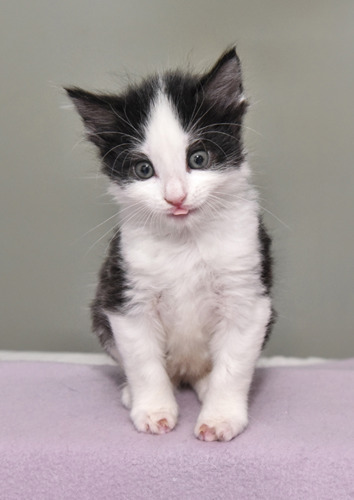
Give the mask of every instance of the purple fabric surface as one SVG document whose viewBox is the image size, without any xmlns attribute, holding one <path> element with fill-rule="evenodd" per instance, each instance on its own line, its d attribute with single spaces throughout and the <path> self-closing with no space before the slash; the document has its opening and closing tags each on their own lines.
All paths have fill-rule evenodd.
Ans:
<svg viewBox="0 0 354 500">
<path fill-rule="evenodd" d="M 19 362 L 4 362 L 0 365 L 0 498 L 5 500 L 108 499 L 202 499 L 308 499 L 354 499 L 354 359 L 314 367 L 290 368 L 266 368 L 257 370 L 250 399 L 250 425 L 244 433 L 229 443 L 205 443 L 194 439 L 193 430 L 200 406 L 191 390 L 179 391 L 180 419 L 176 430 L 166 435 L 158 436 L 139 434 L 133 429 L 128 413 L 120 404 L 119 379 L 115 367 L 51 363 Z"/>
</svg>

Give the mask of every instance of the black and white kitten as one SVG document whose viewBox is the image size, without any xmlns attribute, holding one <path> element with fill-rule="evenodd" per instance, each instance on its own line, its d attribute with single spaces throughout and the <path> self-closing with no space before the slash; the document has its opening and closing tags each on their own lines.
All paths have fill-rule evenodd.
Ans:
<svg viewBox="0 0 354 500">
<path fill-rule="evenodd" d="M 250 172 L 242 142 L 242 121 L 247 105 L 243 92 L 240 62 L 234 48 L 224 54 L 210 71 L 201 77 L 177 72 L 154 76 L 118 95 L 93 94 L 77 88 L 66 89 L 84 122 L 89 140 L 98 147 L 102 161 L 102 170 L 110 179 L 110 191 L 118 203 L 120 212 L 117 230 L 110 244 L 109 254 L 101 270 L 96 298 L 92 306 L 93 328 L 107 352 L 123 366 L 127 382 L 122 394 L 122 403 L 130 409 L 131 418 L 138 431 L 162 434 L 175 428 L 178 411 L 173 389 L 180 383 L 188 383 L 194 388 L 202 404 L 194 432 L 199 439 L 207 441 L 232 439 L 247 426 L 248 394 L 256 362 L 272 324 L 270 240 L 263 227 L 256 193 L 250 182 Z"/>
</svg>

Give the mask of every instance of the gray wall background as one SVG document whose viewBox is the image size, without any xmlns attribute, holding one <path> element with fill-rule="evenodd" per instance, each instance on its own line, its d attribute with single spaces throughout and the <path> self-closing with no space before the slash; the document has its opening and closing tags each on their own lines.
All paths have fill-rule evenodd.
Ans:
<svg viewBox="0 0 354 500">
<path fill-rule="evenodd" d="M 68 102 L 60 89 L 61 85 L 75 84 L 89 89 L 116 90 L 123 87 L 128 77 L 138 78 L 152 71 L 179 65 L 202 69 L 209 66 L 228 45 L 235 42 L 243 62 L 246 90 L 253 104 L 247 119 L 246 139 L 266 215 L 266 221 L 274 238 L 276 269 L 275 301 L 279 317 L 267 354 L 341 357 L 354 356 L 353 312 L 354 308 L 353 266 L 354 246 L 353 225 L 354 1 L 298 0 L 294 2 L 279 0 L 186 0 L 170 1 L 104 0 L 98 1 L 2 0 L 0 22 L 1 51 L 0 184 L 0 287 L 0 348 L 26 350 L 99 351 L 98 342 L 91 336 L 87 305 L 94 294 L 93 283 L 108 241 L 106 233 L 113 225 L 111 220 L 92 230 L 115 212 L 114 206 L 104 193 L 107 183 L 97 174 L 98 166 L 94 149 L 83 143 L 81 122 L 73 111 L 61 109 Z"/>
</svg>

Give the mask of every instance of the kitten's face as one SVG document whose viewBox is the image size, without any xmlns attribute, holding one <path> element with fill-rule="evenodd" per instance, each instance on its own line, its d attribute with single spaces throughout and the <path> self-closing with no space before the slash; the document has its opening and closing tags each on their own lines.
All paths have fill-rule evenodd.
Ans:
<svg viewBox="0 0 354 500">
<path fill-rule="evenodd" d="M 195 227 L 224 210 L 244 177 L 240 167 L 244 158 L 241 137 L 242 119 L 246 106 L 242 91 L 240 67 L 235 51 L 231 50 L 222 57 L 208 74 L 201 78 L 174 73 L 145 81 L 141 86 L 131 89 L 124 96 L 99 96 L 76 89 L 68 90 L 85 123 L 89 139 L 98 146 L 103 161 L 102 170 L 109 176 L 111 183 L 110 191 L 122 207 L 121 221 L 141 226 L 153 226 L 158 229 L 166 228 L 170 231 Z"/>
</svg>

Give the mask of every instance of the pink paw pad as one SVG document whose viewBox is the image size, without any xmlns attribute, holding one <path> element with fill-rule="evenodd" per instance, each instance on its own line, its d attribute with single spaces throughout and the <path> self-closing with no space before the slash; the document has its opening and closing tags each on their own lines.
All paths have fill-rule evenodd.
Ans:
<svg viewBox="0 0 354 500">
<path fill-rule="evenodd" d="M 159 434 L 163 434 L 171 431 L 171 427 L 170 427 L 166 418 L 161 418 L 163 419 L 158 420 L 154 426 L 152 427 L 148 424 L 145 425 L 145 431 L 146 433 Z"/>
<path fill-rule="evenodd" d="M 165 433 L 169 432 L 171 429 L 166 418 L 162 418 L 164 419 L 160 419 L 157 423 L 158 427 L 160 432 Z"/>
<path fill-rule="evenodd" d="M 215 428 L 209 426 L 205 424 L 202 424 L 199 430 L 198 439 L 209 442 L 217 440 L 217 438 Z"/>
</svg>

